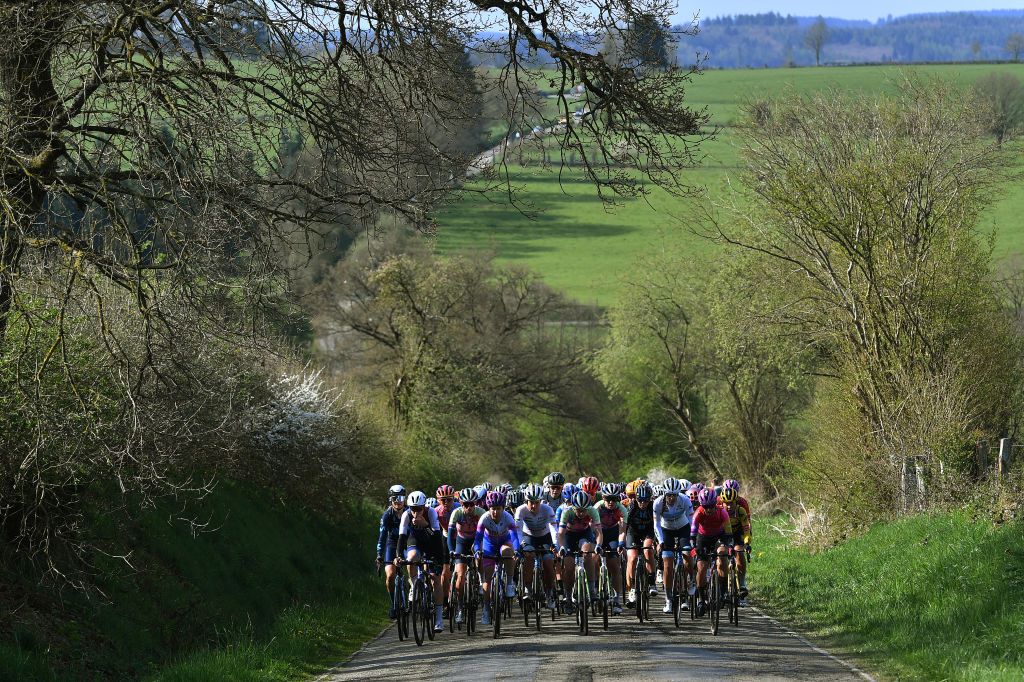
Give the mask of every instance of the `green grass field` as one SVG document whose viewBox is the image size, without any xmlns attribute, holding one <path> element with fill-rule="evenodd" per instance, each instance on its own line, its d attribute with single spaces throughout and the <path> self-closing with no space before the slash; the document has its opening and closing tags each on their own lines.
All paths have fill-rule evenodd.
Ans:
<svg viewBox="0 0 1024 682">
<path fill-rule="evenodd" d="M 447 207 L 438 216 L 437 250 L 444 253 L 466 248 L 493 249 L 503 261 L 525 264 L 541 273 L 548 283 L 582 301 L 607 305 L 615 302 L 620 283 L 638 257 L 664 247 L 668 242 L 684 242 L 697 258 L 709 258 L 716 248 L 687 229 L 686 218 L 695 214 L 693 205 L 656 190 L 644 200 L 625 200 L 622 205 L 608 211 L 590 186 L 581 181 L 580 173 L 570 168 L 545 172 L 538 167 L 509 166 L 511 185 L 520 189 L 522 202 L 530 209 L 532 220 L 497 196 L 485 198 L 473 193 Z M 761 95 L 810 92 L 830 88 L 854 92 L 879 93 L 893 91 L 902 67 L 846 67 L 826 68 L 710 71 L 697 78 L 685 95 L 694 108 L 707 107 L 713 124 L 721 127 L 718 139 L 704 145 L 705 158 L 700 166 L 687 173 L 686 182 L 708 188 L 711 197 L 723 197 L 725 183 L 736 180 L 739 139 L 729 130 L 744 100 Z M 1024 254 L 1024 185 L 1008 187 L 1006 196 L 985 219 L 983 231 L 997 230 L 996 256 Z M 906 70 L 925 76 L 938 76 L 966 86 L 994 70 L 1006 70 L 1024 80 L 1024 65 L 939 65 L 914 67 Z"/>
<path fill-rule="evenodd" d="M 1024 648 L 1020 644 L 1024 631 L 1024 523 L 1013 522 L 995 528 L 986 515 L 955 514 L 923 515 L 887 524 L 878 524 L 862 536 L 816 554 L 789 545 L 772 527 L 774 519 L 761 520 L 755 528 L 754 543 L 755 558 L 750 567 L 751 597 L 770 612 L 811 631 L 841 653 L 899 680 L 1024 680 Z"/>
<path fill-rule="evenodd" d="M 130 557 L 135 574 L 119 559 L 107 558 L 95 580 L 107 597 L 89 599 L 69 589 L 61 605 L 39 615 L 13 627 L 13 641 L 0 639 L 0 682 L 50 681 L 76 679 L 148 679 L 162 682 L 230 680 L 289 682 L 308 679 L 342 658 L 380 631 L 386 621 L 387 596 L 373 570 L 375 509 L 351 508 L 343 523 L 331 523 L 273 499 L 264 491 L 223 481 L 213 493 L 189 511 L 197 518 L 210 521 L 211 531 L 193 535 L 178 504 L 165 501 L 127 524 L 105 516 L 89 522 L 101 534 L 113 534 L 133 550 Z"/>
</svg>

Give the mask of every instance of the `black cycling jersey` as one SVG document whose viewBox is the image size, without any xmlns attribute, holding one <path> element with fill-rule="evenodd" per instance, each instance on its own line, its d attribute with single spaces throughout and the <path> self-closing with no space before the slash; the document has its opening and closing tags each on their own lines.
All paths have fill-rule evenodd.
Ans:
<svg viewBox="0 0 1024 682">
<path fill-rule="evenodd" d="M 384 512 L 380 520 L 379 533 L 377 547 L 377 556 L 382 558 L 385 554 L 385 550 L 388 545 L 396 546 L 398 542 L 399 527 L 402 515 L 406 509 L 396 510 L 390 505 Z"/>
<path fill-rule="evenodd" d="M 642 532 L 653 531 L 654 524 L 653 505 L 649 503 L 644 509 L 634 502 L 630 506 L 625 519 L 627 531 L 632 530 Z"/>
</svg>

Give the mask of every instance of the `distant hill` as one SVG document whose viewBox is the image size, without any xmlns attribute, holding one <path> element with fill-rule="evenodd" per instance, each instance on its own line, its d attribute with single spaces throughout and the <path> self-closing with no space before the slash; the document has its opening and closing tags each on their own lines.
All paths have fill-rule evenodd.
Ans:
<svg viewBox="0 0 1024 682">
<path fill-rule="evenodd" d="M 1014 33 L 1024 33 L 1024 10 L 991 10 L 966 12 L 919 14 L 883 19 L 876 22 L 825 18 L 831 35 L 822 52 L 822 63 L 985 61 L 1009 59 L 1004 47 L 1008 37 Z M 697 55 L 708 55 L 708 68 L 773 67 L 787 65 L 813 65 L 814 53 L 803 45 L 803 34 L 816 17 L 799 17 L 769 13 L 763 14 L 716 17 L 699 21 L 700 33 L 695 37 L 681 36 L 678 48 L 679 64 L 692 63 Z M 974 43 L 981 47 L 977 55 L 971 50 Z"/>
</svg>

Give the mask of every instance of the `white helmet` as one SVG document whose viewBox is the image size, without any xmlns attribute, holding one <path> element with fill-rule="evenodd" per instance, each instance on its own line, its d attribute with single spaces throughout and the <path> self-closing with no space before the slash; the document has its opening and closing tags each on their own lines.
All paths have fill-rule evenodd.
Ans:
<svg viewBox="0 0 1024 682">
<path fill-rule="evenodd" d="M 526 488 L 525 492 L 525 496 L 527 500 L 532 501 L 537 501 L 542 499 L 543 495 L 543 491 L 541 487 L 535 484 L 531 484 Z"/>
<path fill-rule="evenodd" d="M 664 490 L 666 494 L 679 494 L 682 490 L 682 483 L 677 479 L 669 476 L 663 483 Z"/>
<path fill-rule="evenodd" d="M 682 491 L 688 491 L 692 484 L 689 480 L 684 478 L 680 480 L 681 488 Z"/>
<path fill-rule="evenodd" d="M 421 491 L 414 491 L 407 496 L 407 506 L 414 507 L 424 506 L 426 503 L 426 495 Z"/>
<path fill-rule="evenodd" d="M 399 484 L 395 484 L 390 487 L 388 492 L 389 497 L 402 496 L 406 496 L 406 491 L 405 487 Z"/>
</svg>

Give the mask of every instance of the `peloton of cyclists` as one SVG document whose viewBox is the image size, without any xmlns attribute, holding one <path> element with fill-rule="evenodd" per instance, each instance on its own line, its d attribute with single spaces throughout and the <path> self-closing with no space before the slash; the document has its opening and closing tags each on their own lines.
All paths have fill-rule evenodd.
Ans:
<svg viewBox="0 0 1024 682">
<path fill-rule="evenodd" d="M 515 566 L 522 570 L 523 598 L 531 598 L 535 559 L 539 554 L 545 603 L 550 610 L 556 608 L 556 586 L 561 585 L 565 595 L 572 595 L 576 574 L 574 552 L 584 552 L 583 564 L 595 599 L 599 549 L 604 554 L 612 589 L 612 615 L 623 613 L 618 587 L 625 571 L 626 605 L 636 604 L 635 575 L 642 560 L 649 574 L 659 571 L 665 578 L 665 613 L 671 612 L 677 551 L 682 553 L 684 569 L 697 580 L 687 580 L 690 592 L 699 591 L 698 616 L 703 616 L 707 607 L 706 571 L 709 563 L 716 558 L 713 574 L 724 583 L 727 553 L 735 550 L 740 586 L 740 605 L 746 605 L 746 553 L 750 551 L 751 521 L 749 502 L 739 494 L 739 482 L 730 478 L 718 486 L 670 478 L 653 486 L 643 478 L 624 485 L 582 475 L 577 484 L 566 483 L 562 472 L 551 472 L 542 485 L 526 483 L 519 486 L 485 483 L 457 491 L 449 484 L 438 485 L 434 499 L 419 491 L 408 493 L 403 485 L 391 485 L 379 526 L 376 561 L 382 567 L 389 596 L 393 594 L 402 561 L 429 560 L 435 599 L 435 631 L 443 630 L 443 604 L 452 589 L 461 596 L 469 562 L 475 562 L 480 569 L 483 606 L 481 624 L 490 624 L 490 593 L 495 566 L 502 561 L 507 578 L 506 597 L 516 597 Z M 567 613 L 589 605 L 565 603 Z M 466 615 L 460 605 L 454 621 L 463 623 Z M 648 586 L 652 596 L 659 592 L 653 579 Z M 415 574 L 415 566 L 407 567 L 410 582 Z"/>
</svg>

